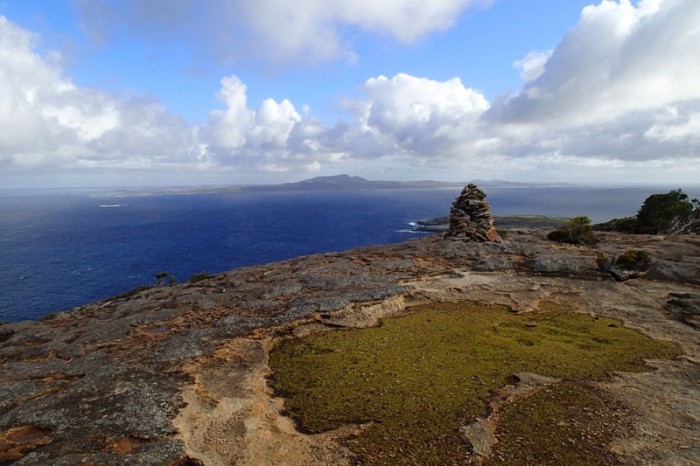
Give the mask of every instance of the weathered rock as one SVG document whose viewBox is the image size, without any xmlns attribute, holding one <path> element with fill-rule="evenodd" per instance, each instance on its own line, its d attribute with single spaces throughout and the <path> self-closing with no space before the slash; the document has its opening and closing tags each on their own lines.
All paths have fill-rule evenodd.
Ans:
<svg viewBox="0 0 700 466">
<path fill-rule="evenodd" d="M 185 285 L 147 291 L 125 300 L 86 305 L 44 321 L 11 323 L 0 327 L 0 464 L 158 464 L 169 465 L 220 464 L 215 456 L 233 445 L 240 464 L 349 464 L 341 443 L 328 436 L 307 436 L 294 430 L 294 424 L 282 414 L 283 404 L 268 391 L 266 357 L 275 339 L 336 326 L 372 327 L 383 317 L 402 314 L 413 303 L 465 299 L 509 305 L 517 312 L 546 309 L 545 300 L 565 301 L 572 309 L 620 318 L 625 324 L 655 337 L 680 342 L 686 358 L 672 362 L 679 370 L 651 372 L 627 381 L 630 388 L 613 393 L 622 400 L 631 392 L 639 406 L 641 423 L 648 409 L 658 414 L 638 435 L 628 432 L 620 450 L 630 464 L 697 464 L 693 449 L 679 449 L 678 444 L 699 445 L 700 419 L 693 413 L 700 397 L 700 334 L 695 327 L 700 291 L 700 238 L 677 236 L 665 238 L 600 232 L 597 245 L 566 248 L 546 240 L 544 231 L 510 231 L 507 243 L 444 240 L 436 235 L 396 244 L 360 248 L 342 253 L 317 255 L 221 273 L 202 286 Z M 636 280 L 618 282 L 597 270 L 597 256 L 616 257 L 633 247 L 648 250 L 654 259 L 650 271 Z M 186 410 L 193 413 L 187 422 L 174 422 Z M 483 201 L 480 193 L 469 192 L 467 199 Z M 625 447 L 642 441 L 644 451 Z M 201 428 L 206 441 L 192 433 Z"/>
<path fill-rule="evenodd" d="M 4 326 L 0 326 L 0 343 L 4 342 L 11 338 L 14 335 L 15 331 L 9 327 L 5 328 Z"/>
<path fill-rule="evenodd" d="M 667 303 L 667 309 L 671 310 L 676 319 L 700 329 L 700 293 L 670 293 L 668 302 Z"/>
</svg>

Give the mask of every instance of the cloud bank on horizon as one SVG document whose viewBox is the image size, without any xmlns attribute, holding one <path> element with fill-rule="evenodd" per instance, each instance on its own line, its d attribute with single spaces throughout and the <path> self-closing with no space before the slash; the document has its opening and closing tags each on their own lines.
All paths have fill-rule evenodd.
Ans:
<svg viewBox="0 0 700 466">
<path fill-rule="evenodd" d="M 361 95 L 340 102 L 345 116 L 331 125 L 290 101 L 267 99 L 254 109 L 248 102 L 248 86 L 236 75 L 222 77 L 217 97 L 223 108 L 211 110 L 205 120 L 192 125 L 151 98 L 121 95 L 73 84 L 55 53 L 39 51 L 39 36 L 0 15 L 0 178 L 40 173 L 96 174 L 123 171 L 131 173 L 282 173 L 295 174 L 351 171 L 358 166 L 444 170 L 447 178 L 463 178 L 458 174 L 501 173 L 510 178 L 550 177 L 550 181 L 592 181 L 606 179 L 606 173 L 625 173 L 655 181 L 686 182 L 700 178 L 700 2 L 693 0 L 606 0 L 583 9 L 579 21 L 552 50 L 534 50 L 513 64 L 523 79 L 520 90 L 490 100 L 457 78 L 441 81 L 405 73 L 368 78 L 361 86 Z M 215 0 L 191 22 L 188 33 L 214 56 L 226 61 L 246 60 L 253 54 L 270 62 L 353 60 L 356 54 L 343 34 L 353 28 L 411 43 L 426 35 L 450 28 L 467 9 L 492 3 L 485 0 L 393 1 L 377 2 L 351 0 L 328 3 L 322 0 L 263 0 L 256 2 Z M 76 2 L 90 37 L 104 41 L 123 27 L 136 34 L 165 36 L 189 23 L 195 0 L 170 1 L 165 9 L 161 0 L 128 0 L 119 5 L 105 0 Z M 115 18 L 111 24 L 103 20 L 109 13 Z"/>
</svg>

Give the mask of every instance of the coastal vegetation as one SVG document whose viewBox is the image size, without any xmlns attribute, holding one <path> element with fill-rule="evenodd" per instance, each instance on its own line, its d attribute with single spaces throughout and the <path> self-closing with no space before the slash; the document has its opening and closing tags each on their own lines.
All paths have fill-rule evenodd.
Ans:
<svg viewBox="0 0 700 466">
<path fill-rule="evenodd" d="M 603 254 L 598 254 L 596 261 L 598 270 L 602 272 L 610 272 L 614 276 L 621 272 L 629 273 L 630 272 L 642 272 L 649 269 L 651 265 L 652 256 L 649 252 L 639 249 L 631 249 L 616 257 L 610 257 Z"/>
<path fill-rule="evenodd" d="M 641 271 L 648 269 L 651 263 L 651 256 L 647 251 L 636 249 L 630 249 L 618 257 L 615 262 L 615 265 L 623 269 Z"/>
<path fill-rule="evenodd" d="M 612 371 L 644 371 L 647 358 L 672 358 L 680 353 L 676 344 L 652 340 L 621 325 L 619 321 L 577 313 L 556 302 L 548 302 L 539 307 L 543 312 L 518 316 L 503 306 L 468 303 L 436 303 L 415 308 L 408 316 L 382 320 L 380 327 L 329 332 L 298 339 L 283 340 L 271 352 L 272 383 L 277 392 L 288 397 L 284 407 L 302 431 L 314 433 L 328 431 L 349 423 L 366 425 L 357 436 L 347 441 L 347 445 L 358 457 L 359 464 L 397 465 L 402 464 L 462 464 L 471 447 L 461 435 L 459 429 L 488 410 L 485 401 L 496 390 L 506 385 L 514 373 L 529 372 L 563 379 L 550 389 L 542 400 L 534 399 L 504 414 L 507 423 L 520 416 L 519 409 L 527 411 L 533 423 L 521 428 L 536 428 L 539 416 L 549 416 L 557 422 L 570 423 L 569 418 L 597 408 L 600 398 L 588 388 L 586 380 L 602 380 Z M 509 449 L 514 439 L 505 434 L 501 454 L 506 464 L 519 464 L 523 458 L 536 458 L 535 464 L 598 464 L 602 453 L 593 443 L 573 448 L 567 442 L 563 445 L 551 428 L 524 434 L 517 456 Z M 571 406 L 571 413 L 564 409 L 556 406 Z"/>
<path fill-rule="evenodd" d="M 214 275 L 212 275 L 205 271 L 204 271 L 197 274 L 193 274 L 188 280 L 188 283 L 192 283 L 190 284 L 196 283 L 213 278 L 214 278 Z"/>
<path fill-rule="evenodd" d="M 176 285 L 177 283 L 176 277 L 169 272 L 165 271 L 154 273 L 155 285 L 140 285 L 128 291 L 109 297 L 102 302 L 112 301 L 131 298 L 140 293 L 146 291 L 155 287 L 172 286 Z"/>
<path fill-rule="evenodd" d="M 558 242 L 572 244 L 592 244 L 595 240 L 593 233 L 593 229 L 589 218 L 585 216 L 577 216 L 566 223 L 559 228 L 551 232 L 547 236 L 548 239 Z"/>
<path fill-rule="evenodd" d="M 111 301 L 130 298 L 141 292 L 148 290 L 153 287 L 149 285 L 142 285 L 120 294 L 110 297 L 104 301 Z"/>
<path fill-rule="evenodd" d="M 635 217 L 626 217 L 595 225 L 595 229 L 601 231 L 612 231 L 641 234 L 672 234 L 687 233 L 696 234 L 700 233 L 700 201 L 696 199 L 689 199 L 688 195 L 677 189 L 664 194 L 653 194 L 646 199 Z"/>
<path fill-rule="evenodd" d="M 155 276 L 156 282 L 156 286 L 174 286 L 177 282 L 176 277 L 169 272 L 166 271 L 156 272 Z"/>
<path fill-rule="evenodd" d="M 552 387 L 541 390 L 531 396 L 506 406 L 500 414 L 500 422 L 496 433 L 498 440 L 488 464 L 494 466 L 528 465 L 549 466 L 582 466 L 623 464 L 607 448 L 610 442 L 628 422 L 620 415 L 624 410 L 619 402 L 608 398 L 591 384 L 579 381 L 565 380 Z"/>
</svg>

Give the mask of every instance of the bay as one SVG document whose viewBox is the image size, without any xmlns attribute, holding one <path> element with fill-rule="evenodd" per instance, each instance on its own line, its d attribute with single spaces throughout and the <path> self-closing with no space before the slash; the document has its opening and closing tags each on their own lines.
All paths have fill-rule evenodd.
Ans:
<svg viewBox="0 0 700 466">
<path fill-rule="evenodd" d="M 459 188 L 305 192 L 253 191 L 132 196 L 121 197 L 86 191 L 20 192 L 0 192 L 0 321 L 13 321 L 39 318 L 49 313 L 107 298 L 142 285 L 153 284 L 155 273 L 166 270 L 182 281 L 202 271 L 215 273 L 243 266 L 271 262 L 308 254 L 337 251 L 363 245 L 399 242 L 421 234 L 411 230 L 411 222 L 447 215 L 452 201 L 459 193 Z M 634 214 L 648 194 L 668 191 L 658 188 L 591 188 L 566 186 L 552 187 L 485 188 L 494 215 L 531 214 L 568 217 L 586 215 L 596 222 Z"/>
</svg>

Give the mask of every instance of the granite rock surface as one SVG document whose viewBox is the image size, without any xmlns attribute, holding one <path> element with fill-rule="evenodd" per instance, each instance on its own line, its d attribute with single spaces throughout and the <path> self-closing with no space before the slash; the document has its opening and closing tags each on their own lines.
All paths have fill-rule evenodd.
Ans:
<svg viewBox="0 0 700 466">
<path fill-rule="evenodd" d="M 550 301 L 564 302 L 576 311 L 618 318 L 630 327 L 655 338 L 679 342 L 685 355 L 677 360 L 654 362 L 655 372 L 616 375 L 602 388 L 633 407 L 635 430 L 622 434 L 615 451 L 628 464 L 698 464 L 700 460 L 700 339 L 697 322 L 700 287 L 700 239 L 696 236 L 631 236 L 600 232 L 596 245 L 576 246 L 548 242 L 545 230 L 513 230 L 503 242 L 469 242 L 442 239 L 438 234 L 397 244 L 359 248 L 345 252 L 315 255 L 227 272 L 198 283 L 148 289 L 128 298 L 85 305 L 40 321 L 0 325 L 0 464 L 30 465 L 115 464 L 145 465 L 298 464 L 351 464 L 349 454 L 337 440 L 349 434 L 353 428 L 317 435 L 301 434 L 283 413 L 283 400 L 275 397 L 268 383 L 267 354 L 280 336 L 301 336 L 331 328 L 373 326 L 381 317 L 403 315 L 411 305 L 446 300 L 507 304 L 516 312 L 533 312 Z M 598 268 L 599 256 L 615 257 L 632 248 L 648 250 L 652 258 L 650 269 L 622 283 Z"/>
</svg>

